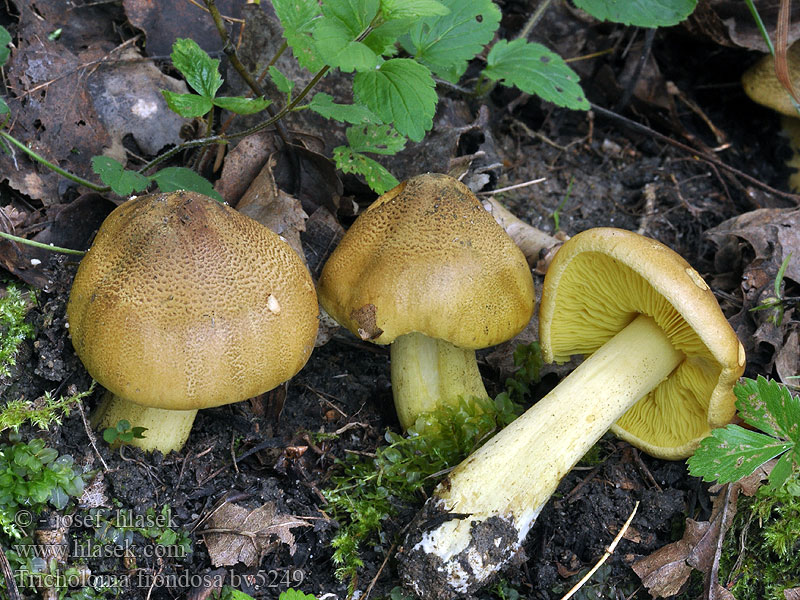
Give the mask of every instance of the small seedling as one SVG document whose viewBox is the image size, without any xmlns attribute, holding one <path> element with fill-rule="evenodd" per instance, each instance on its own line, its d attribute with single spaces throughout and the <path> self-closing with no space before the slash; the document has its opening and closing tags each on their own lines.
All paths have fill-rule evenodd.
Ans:
<svg viewBox="0 0 800 600">
<path fill-rule="evenodd" d="M 120 444 L 126 444 L 130 443 L 135 439 L 144 439 L 144 432 L 148 429 L 143 427 L 132 427 L 128 420 L 122 419 L 117 422 L 116 427 L 109 427 L 103 430 L 103 438 L 109 445 Z"/>
<path fill-rule="evenodd" d="M 52 425 L 60 425 L 64 417 L 69 416 L 71 409 L 84 398 L 92 394 L 96 383 L 92 382 L 91 386 L 86 391 L 67 396 L 54 397 L 51 392 L 47 391 L 38 399 L 31 401 L 20 398 L 8 401 L 0 412 L 0 431 L 11 429 L 16 432 L 24 423 L 28 422 L 42 430 L 48 429 Z"/>
<path fill-rule="evenodd" d="M 704 439 L 695 453 L 688 461 L 690 475 L 701 477 L 706 481 L 725 483 L 736 481 L 753 473 L 759 466 L 776 457 L 781 456 L 769 475 L 769 485 L 774 491 L 786 485 L 792 494 L 800 496 L 800 483 L 797 476 L 800 463 L 800 398 L 792 395 L 786 386 L 759 376 L 757 380 L 747 379 L 733 388 L 737 398 L 736 406 L 744 422 L 760 431 L 753 431 L 734 424 L 713 430 L 710 436 Z"/>
<path fill-rule="evenodd" d="M 774 295 L 766 299 L 764 303 L 750 309 L 750 312 L 768 310 L 772 312 L 767 319 L 777 327 L 781 325 L 784 314 L 788 307 L 800 304 L 800 298 L 791 297 L 789 298 L 783 296 L 781 289 L 787 268 L 793 253 L 789 253 L 782 262 L 774 281 Z"/>
<path fill-rule="evenodd" d="M 221 593 L 219 595 L 219 600 L 254 600 L 253 597 L 230 586 L 224 586 Z M 306 594 L 300 591 L 290 588 L 280 593 L 278 600 L 316 600 L 315 596 L 310 594 Z"/>
<path fill-rule="evenodd" d="M 565 194 L 563 198 L 557 207 L 554 211 L 552 215 L 555 231 L 558 231 L 560 227 L 560 210 L 564 207 L 570 196 L 573 183 L 574 183 L 574 177 L 571 177 L 566 190 Z"/>
</svg>

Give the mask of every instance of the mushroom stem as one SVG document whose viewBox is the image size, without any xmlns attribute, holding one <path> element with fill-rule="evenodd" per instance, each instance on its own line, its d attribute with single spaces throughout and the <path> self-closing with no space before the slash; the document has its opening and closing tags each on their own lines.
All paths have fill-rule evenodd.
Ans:
<svg viewBox="0 0 800 600">
<path fill-rule="evenodd" d="M 438 487 L 417 518 L 420 524 L 448 513 L 464 513 L 469 517 L 446 520 L 435 528 L 410 534 L 401 557 L 401 574 L 405 583 L 422 597 L 441 600 L 476 591 L 516 553 L 536 518 L 562 478 L 600 438 L 618 418 L 669 375 L 684 358 L 651 317 L 639 316 L 586 360 L 546 396 L 462 463 Z"/>
<path fill-rule="evenodd" d="M 168 410 L 143 406 L 128 401 L 107 391 L 92 417 L 92 423 L 97 429 L 115 428 L 120 420 L 127 420 L 134 427 L 145 427 L 144 438 L 135 438 L 128 444 L 148 451 L 159 450 L 164 454 L 181 449 L 187 440 L 198 410 Z"/>
<path fill-rule="evenodd" d="M 421 413 L 431 411 L 444 404 L 457 404 L 459 397 L 488 397 L 477 364 L 474 350 L 461 348 L 440 339 L 436 339 L 417 332 L 413 332 L 397 337 L 390 347 L 392 389 L 397 414 L 404 429 L 411 427 Z"/>
</svg>

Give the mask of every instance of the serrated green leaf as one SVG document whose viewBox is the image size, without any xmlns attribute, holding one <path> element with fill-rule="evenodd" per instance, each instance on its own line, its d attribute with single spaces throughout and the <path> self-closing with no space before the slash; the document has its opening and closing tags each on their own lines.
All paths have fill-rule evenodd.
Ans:
<svg viewBox="0 0 800 600">
<path fill-rule="evenodd" d="M 800 445 L 800 398 L 793 396 L 787 387 L 773 380 L 769 380 L 759 375 L 756 380 L 744 379 L 734 387 L 734 392 L 737 398 L 736 406 L 745 422 L 774 437 L 779 437 L 792 440 L 795 444 Z"/>
<path fill-rule="evenodd" d="M 415 141 L 420 141 L 432 126 L 438 97 L 434 88 L 434 81 L 428 68 L 411 59 L 394 58 L 385 62 L 377 69 L 368 72 L 358 73 L 354 76 L 353 91 L 356 99 L 365 105 L 386 123 L 393 123 L 398 132 Z"/>
<path fill-rule="evenodd" d="M 365 106 L 358 104 L 338 104 L 333 101 L 333 97 L 323 92 L 318 92 L 313 97 L 307 106 L 315 112 L 326 118 L 332 119 L 343 122 L 354 124 L 380 123 L 380 119 Z"/>
<path fill-rule="evenodd" d="M 123 165 L 117 161 L 108 157 L 102 156 L 94 156 L 92 159 L 92 169 L 100 178 L 103 183 L 111 188 L 113 192 L 121 196 L 127 196 L 134 192 L 139 192 L 145 190 L 151 182 L 149 178 L 136 172 L 124 169 Z"/>
<path fill-rule="evenodd" d="M 436 0 L 381 0 L 380 4 L 383 17 L 387 20 L 400 19 L 420 19 L 428 17 L 447 15 L 451 10 L 443 3 Z"/>
<path fill-rule="evenodd" d="M 295 82 L 286 77 L 278 68 L 273 65 L 271 65 L 268 70 L 270 78 L 278 90 L 287 95 L 291 94 L 295 86 Z"/>
<path fill-rule="evenodd" d="M 262 111 L 268 107 L 271 103 L 269 99 L 261 98 L 229 97 L 217 97 L 213 99 L 213 104 L 219 107 L 237 114 L 245 115 L 254 114 Z"/>
<path fill-rule="evenodd" d="M 694 455 L 688 461 L 690 475 L 701 477 L 706 481 L 716 481 L 720 483 L 728 483 L 750 475 L 761 465 L 775 457 L 792 448 L 793 444 L 789 442 L 783 442 L 767 435 L 745 429 L 737 425 L 728 425 L 727 427 L 712 430 L 711 435 L 702 440 Z"/>
<path fill-rule="evenodd" d="M 314 32 L 314 40 L 319 54 L 325 57 L 325 62 L 333 67 L 339 68 L 342 72 L 365 71 L 374 68 L 380 62 L 377 54 L 363 42 L 354 41 L 355 36 L 348 27 L 335 20 L 326 19 L 319 23 Z"/>
<path fill-rule="evenodd" d="M 189 169 L 181 167 L 168 167 L 155 173 L 152 177 L 163 192 L 168 192 L 180 190 L 189 190 L 197 192 L 213 198 L 219 202 L 223 202 L 221 195 L 215 190 L 210 182 L 195 172 Z"/>
<path fill-rule="evenodd" d="M 311 34 L 316 20 L 321 14 L 321 9 L 317 0 L 273 0 L 273 6 L 284 30 L 284 36 L 294 55 L 299 64 L 310 71 L 317 71 L 325 64 L 317 53 Z"/>
<path fill-rule="evenodd" d="M 174 65 L 183 75 L 188 85 L 200 95 L 210 99 L 214 97 L 221 86 L 223 82 L 218 69 L 220 60 L 211 58 L 193 39 L 179 38 L 173 43 L 171 57 Z"/>
<path fill-rule="evenodd" d="M 392 188 L 399 184 L 398 180 L 384 167 L 372 159 L 362 154 L 354 152 L 352 149 L 346 146 L 339 146 L 333 150 L 333 157 L 338 169 L 345 173 L 353 173 L 363 176 L 370 188 L 378 194 L 382 194 Z"/>
<path fill-rule="evenodd" d="M 464 72 L 469 61 L 477 55 L 493 38 L 501 17 L 501 12 L 491 0 L 475 0 L 467 3 L 462 0 L 443 0 L 443 4 L 451 11 L 444 15 L 422 19 L 414 23 L 407 36 L 401 37 L 401 43 L 406 50 L 442 78 L 455 83 Z"/>
<path fill-rule="evenodd" d="M 500 40 L 493 46 L 487 58 L 487 66 L 483 73 L 488 77 L 509 86 L 515 86 L 524 92 L 538 95 L 544 99 L 557 105 L 575 110 L 588 110 L 590 106 L 579 83 L 579 77 L 564 61 L 561 57 L 540 44 L 530 43 L 522 39 L 510 41 Z"/>
<path fill-rule="evenodd" d="M 793 457 L 791 452 L 786 452 L 776 463 L 770 473 L 768 479 L 769 485 L 774 489 L 780 488 L 788 479 L 791 475 L 793 470 Z"/>
<path fill-rule="evenodd" d="M 687 18 L 695 9 L 698 0 L 627 0 L 623 2 L 616 0 L 575 0 L 575 5 L 600 20 L 613 22 L 643 27 L 663 27 L 675 25 Z"/>
<path fill-rule="evenodd" d="M 166 90 L 161 90 L 169 108 L 174 112 L 186 118 L 192 118 L 205 115 L 212 109 L 213 105 L 211 99 L 196 94 L 188 93 L 177 93 Z"/>
<path fill-rule="evenodd" d="M 389 125 L 377 124 L 379 125 L 366 125 L 349 127 L 346 132 L 346 136 L 348 140 L 350 148 L 355 152 L 369 152 L 384 155 L 393 155 L 405 148 L 406 138 L 401 135 Z"/>
<path fill-rule="evenodd" d="M 10 48 L 8 47 L 12 40 L 11 36 L 7 29 L 1 26 L 0 27 L 0 66 L 4 65 L 8 58 L 10 54 Z"/>
</svg>

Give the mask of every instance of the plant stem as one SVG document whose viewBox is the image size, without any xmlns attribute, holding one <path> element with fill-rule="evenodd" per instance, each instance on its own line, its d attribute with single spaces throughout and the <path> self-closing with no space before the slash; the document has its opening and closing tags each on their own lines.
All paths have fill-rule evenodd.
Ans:
<svg viewBox="0 0 800 600">
<path fill-rule="evenodd" d="M 43 157 L 34 151 L 5 131 L 0 131 L 0 137 L 20 149 L 31 158 L 53 171 L 78 184 L 98 192 L 108 192 L 112 188 L 101 186 L 63 169 Z"/>
<path fill-rule="evenodd" d="M 16 242 L 38 248 L 60 253 L 84 256 L 85 251 L 64 248 L 43 243 L 27 239 L 3 232 L 0 232 L 0 238 L 4 238 Z"/>
</svg>

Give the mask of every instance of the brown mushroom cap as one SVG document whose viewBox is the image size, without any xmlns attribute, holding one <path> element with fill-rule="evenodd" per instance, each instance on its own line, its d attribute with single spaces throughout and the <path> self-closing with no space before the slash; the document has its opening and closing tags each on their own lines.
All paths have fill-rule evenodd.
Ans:
<svg viewBox="0 0 800 600">
<path fill-rule="evenodd" d="M 773 56 L 768 54 L 762 58 L 746 71 L 742 77 L 742 85 L 746 94 L 754 101 L 787 116 L 796 118 L 800 115 L 792 103 L 789 93 L 779 81 L 775 72 L 775 60 Z M 787 51 L 787 60 L 790 78 L 796 91 L 800 89 L 800 43 L 794 43 Z"/>
<path fill-rule="evenodd" d="M 235 402 L 263 393 L 295 375 L 305 364 L 313 348 L 318 324 L 318 307 L 313 282 L 301 259 L 278 235 L 231 208 L 199 194 L 184 191 L 136 197 L 115 209 L 102 225 L 91 249 L 83 258 L 74 281 L 67 310 L 73 346 L 90 374 L 115 395 L 145 406 L 174 410 L 190 410 Z"/>
<path fill-rule="evenodd" d="M 396 337 L 412 332 L 443 340 L 461 348 L 476 349 L 494 345 L 513 337 L 526 326 L 532 315 L 534 299 L 532 278 L 524 255 L 465 185 L 446 175 L 429 173 L 409 179 L 381 196 L 355 221 L 328 260 L 319 279 L 320 302 L 325 310 L 341 324 L 362 337 L 380 344 L 390 344 Z"/>
<path fill-rule="evenodd" d="M 745 363 L 744 349 L 721 311 L 714 295 L 698 273 L 679 255 L 663 244 L 632 232 L 613 228 L 595 228 L 578 234 L 564 244 L 549 267 L 545 280 L 540 311 L 540 340 L 545 361 L 567 361 L 571 355 L 590 355 L 640 314 L 651 316 L 685 358 L 667 379 L 623 415 L 611 429 L 615 434 L 653 455 L 665 458 L 681 458 L 691 454 L 699 441 L 713 428 L 727 424 L 735 413 L 735 399 L 732 388 L 743 371 Z"/>
</svg>

